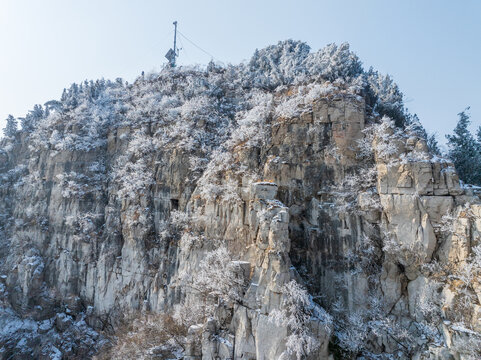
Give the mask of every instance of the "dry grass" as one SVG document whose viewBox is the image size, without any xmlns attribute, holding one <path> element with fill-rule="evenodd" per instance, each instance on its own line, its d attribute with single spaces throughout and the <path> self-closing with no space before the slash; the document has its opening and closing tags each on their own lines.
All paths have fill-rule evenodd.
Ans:
<svg viewBox="0 0 481 360">
<path fill-rule="evenodd" d="M 177 323 L 170 315 L 162 314 L 141 314 L 137 313 L 130 316 L 119 326 L 114 335 L 110 337 L 110 344 L 104 347 L 94 359 L 99 360 L 116 359 L 121 360 L 140 359 L 144 360 L 157 359 L 175 358 L 174 353 L 184 350 L 185 338 L 187 331 L 186 327 Z"/>
</svg>

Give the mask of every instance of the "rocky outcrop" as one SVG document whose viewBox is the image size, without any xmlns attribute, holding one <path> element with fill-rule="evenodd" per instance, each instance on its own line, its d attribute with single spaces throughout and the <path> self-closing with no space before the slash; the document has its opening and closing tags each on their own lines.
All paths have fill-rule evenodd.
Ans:
<svg viewBox="0 0 481 360">
<path fill-rule="evenodd" d="M 191 319 L 199 306 L 198 318 L 181 323 L 187 330 L 179 337 L 185 359 L 286 359 L 301 356 L 311 359 L 322 359 L 388 356 L 401 359 L 466 359 L 479 353 L 481 288 L 477 281 L 481 271 L 481 204 L 473 191 L 461 187 L 452 163 L 429 154 L 424 138 L 411 126 L 401 130 L 391 120 L 377 116 L 354 87 L 328 83 L 253 91 L 247 102 L 224 82 L 206 95 L 191 98 L 182 111 L 186 123 L 168 123 L 170 97 L 158 118 L 150 118 L 140 109 L 151 109 L 152 87 L 172 86 L 172 94 L 193 92 L 191 84 L 203 85 L 212 79 L 180 71 L 163 78 L 138 80 L 127 92 L 124 108 L 113 101 L 118 116 L 132 111 L 140 120 L 134 123 L 122 122 L 108 127 L 93 148 L 78 145 L 85 129 L 52 115 L 33 133 L 2 140 L 0 156 L 0 235 L 2 324 L 18 324 L 0 334 L 3 354 L 17 358 L 55 358 L 57 353 L 67 358 L 89 358 L 104 342 L 102 336 L 116 331 L 131 313 L 150 312 L 177 316 L 183 305 Z M 236 270 L 236 292 L 204 292 L 195 286 L 195 275 L 200 273 L 210 253 L 222 247 L 231 255 L 223 268 Z M 61 144 L 38 145 L 39 133 L 56 139 L 61 131 L 75 139 L 64 137 Z M 298 310 L 301 323 L 278 320 Z M 295 303 L 289 289 L 298 291 Z M 303 284 L 300 288 L 288 288 L 291 283 Z M 202 147 L 194 142 L 202 137 Z"/>
</svg>

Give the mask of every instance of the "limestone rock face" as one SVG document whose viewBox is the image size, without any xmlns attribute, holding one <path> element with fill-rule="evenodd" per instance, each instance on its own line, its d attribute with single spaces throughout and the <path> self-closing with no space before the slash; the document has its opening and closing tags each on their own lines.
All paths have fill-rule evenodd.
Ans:
<svg viewBox="0 0 481 360">
<path fill-rule="evenodd" d="M 32 149 L 27 135 L 1 142 L 11 150 L 0 152 L 2 182 L 0 189 L 0 228 L 2 232 L 0 294 L 5 316 L 0 314 L 0 323 L 24 320 L 36 339 L 71 337 L 76 323 L 86 339 L 98 341 L 100 332 L 114 331 L 128 312 L 173 313 L 176 305 L 199 297 L 184 276 L 197 273 L 207 253 L 224 244 L 247 279 L 241 298 L 218 304 L 213 316 L 189 327 L 184 339 L 184 359 L 281 359 L 296 358 L 286 343 L 289 336 L 298 335 L 291 325 L 275 325 L 271 315 L 285 306 L 284 286 L 293 280 L 305 285 L 315 302 L 334 317 L 334 334 L 311 312 L 306 329 L 317 344 L 307 359 L 333 359 L 332 348 L 350 346 L 345 354 L 389 353 L 399 359 L 463 359 L 462 344 L 476 336 L 469 332 L 480 328 L 478 316 L 481 293 L 476 269 L 466 273 L 481 242 L 481 206 L 476 195 L 464 193 L 452 164 L 429 154 L 424 140 L 415 134 L 380 126 L 370 138 L 369 131 L 383 120 L 367 117 L 365 100 L 355 94 L 339 93 L 313 98 L 306 109 L 289 117 L 272 114 L 249 134 L 262 131 L 262 141 L 253 145 L 232 130 L 222 150 L 205 159 L 175 138 L 174 145 L 156 146 L 154 140 L 163 133 L 160 125 L 119 126 L 108 130 L 105 143 L 93 150 Z M 20 343 L 21 326 L 10 334 L 0 334 L 1 345 L 11 350 Z M 373 154 L 362 158 L 358 146 L 363 141 L 368 142 Z M 215 137 L 216 124 L 198 123 L 203 131 Z M 289 93 L 278 93 L 274 101 L 280 104 L 289 101 Z M 47 346 L 60 346 L 49 352 L 69 353 L 52 339 Z M 39 353 L 43 345 L 30 345 Z M 144 137 L 137 142 L 139 127 Z M 402 338 L 408 332 L 414 339 Z"/>
</svg>

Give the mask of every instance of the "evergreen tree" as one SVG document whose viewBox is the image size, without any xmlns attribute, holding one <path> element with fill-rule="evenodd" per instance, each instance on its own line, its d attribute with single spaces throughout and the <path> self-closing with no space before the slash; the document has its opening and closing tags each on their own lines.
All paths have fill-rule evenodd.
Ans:
<svg viewBox="0 0 481 360">
<path fill-rule="evenodd" d="M 3 130 L 5 136 L 8 137 L 15 137 L 17 130 L 18 124 L 16 119 L 11 115 L 9 115 L 6 120 L 7 120 L 6 126 Z"/>
<path fill-rule="evenodd" d="M 434 133 L 427 136 L 427 145 L 430 151 L 434 154 L 440 156 L 442 155 L 438 143 L 435 132 Z"/>
<path fill-rule="evenodd" d="M 27 114 L 25 118 L 21 118 L 22 131 L 30 133 L 31 132 L 35 129 L 36 125 L 40 119 L 41 120 L 44 116 L 45 112 L 41 105 L 34 105 L 34 108 Z"/>
<path fill-rule="evenodd" d="M 478 185 L 481 185 L 481 149 L 479 144 L 469 130 L 468 127 L 470 123 L 468 111 L 469 107 L 458 114 L 459 120 L 454 130 L 454 135 L 445 135 L 448 141 L 449 151 L 449 156 L 453 161 L 460 178 L 466 183 Z"/>
<path fill-rule="evenodd" d="M 435 134 L 429 134 L 425 129 L 418 118 L 417 114 L 410 114 L 407 108 L 406 110 L 405 127 L 405 131 L 415 134 L 426 140 L 429 151 L 433 154 L 437 155 L 441 155 L 441 152 L 439 148 L 437 139 Z"/>
<path fill-rule="evenodd" d="M 370 68 L 368 72 L 366 73 L 368 86 L 367 90 L 367 101 L 374 111 L 378 113 L 380 117 L 387 116 L 395 121 L 396 126 L 401 127 L 405 126 L 409 120 L 406 117 L 407 112 L 404 107 L 403 95 L 398 86 L 389 75 L 382 75 L 377 71 Z"/>
</svg>

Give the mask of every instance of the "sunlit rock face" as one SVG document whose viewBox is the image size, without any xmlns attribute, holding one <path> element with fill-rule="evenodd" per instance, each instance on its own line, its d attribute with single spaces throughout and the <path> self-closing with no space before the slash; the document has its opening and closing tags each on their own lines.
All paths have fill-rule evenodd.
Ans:
<svg viewBox="0 0 481 360">
<path fill-rule="evenodd" d="M 453 164 L 430 153 L 418 124 L 399 117 L 402 97 L 390 78 L 363 71 L 357 58 L 345 44 L 310 53 L 306 44 L 288 41 L 257 52 L 249 64 L 224 68 L 210 64 L 207 69 L 172 69 L 138 78 L 133 84 L 100 81 L 70 87 L 59 102 L 50 102 L 42 113 L 31 113 L 32 128 L 0 141 L 0 247 L 1 353 L 4 358 L 31 359 L 90 358 L 104 346 L 98 358 L 119 358 L 254 359 L 335 358 L 475 359 L 481 348 L 479 319 L 481 291 L 477 280 L 481 270 L 481 205 L 473 190 L 461 187 Z M 126 322 L 138 326 L 145 315 L 165 317 L 154 343 L 139 335 L 141 345 L 127 354 L 129 336 L 124 336 Z M 108 335 L 117 334 L 117 343 Z"/>
</svg>

